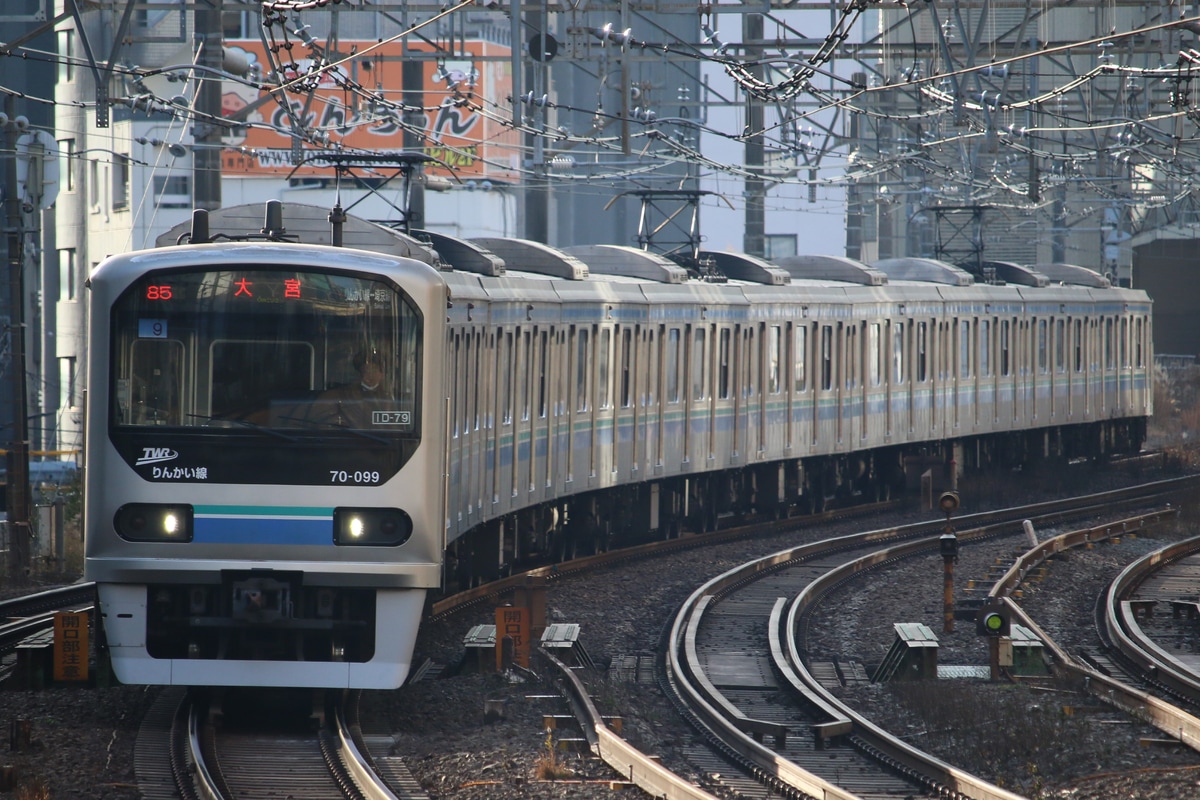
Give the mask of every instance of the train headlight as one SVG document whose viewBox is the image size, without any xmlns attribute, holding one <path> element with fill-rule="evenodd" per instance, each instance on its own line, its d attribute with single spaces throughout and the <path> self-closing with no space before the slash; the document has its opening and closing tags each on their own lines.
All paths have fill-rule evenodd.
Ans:
<svg viewBox="0 0 1200 800">
<path fill-rule="evenodd" d="M 115 531 L 125 540 L 140 542 L 191 542 L 193 537 L 193 508 L 189 505 L 178 505 L 131 503 L 120 507 L 114 517 Z"/>
<path fill-rule="evenodd" d="M 412 534 L 413 524 L 409 515 L 404 510 L 389 508 L 335 508 L 334 513 L 334 541 L 336 545 L 353 546 L 398 546 L 406 542 Z"/>
</svg>

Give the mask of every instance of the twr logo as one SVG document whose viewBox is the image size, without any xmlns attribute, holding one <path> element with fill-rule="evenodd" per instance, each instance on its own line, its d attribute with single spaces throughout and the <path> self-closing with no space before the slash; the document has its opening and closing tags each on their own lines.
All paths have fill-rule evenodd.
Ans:
<svg viewBox="0 0 1200 800">
<path fill-rule="evenodd" d="M 144 465 L 164 462 L 172 460 L 177 458 L 179 454 L 175 451 L 169 448 L 143 448 L 143 455 L 136 461 L 136 465 Z"/>
</svg>

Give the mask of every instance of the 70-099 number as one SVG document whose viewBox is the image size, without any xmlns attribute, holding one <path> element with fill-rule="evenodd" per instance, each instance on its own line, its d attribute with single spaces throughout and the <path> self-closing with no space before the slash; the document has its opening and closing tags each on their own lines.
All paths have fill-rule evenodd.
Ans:
<svg viewBox="0 0 1200 800">
<path fill-rule="evenodd" d="M 378 484 L 380 481 L 380 473 L 376 471 L 360 471 L 330 470 L 331 479 L 331 483 L 340 484 L 352 483 L 357 484 Z"/>
</svg>

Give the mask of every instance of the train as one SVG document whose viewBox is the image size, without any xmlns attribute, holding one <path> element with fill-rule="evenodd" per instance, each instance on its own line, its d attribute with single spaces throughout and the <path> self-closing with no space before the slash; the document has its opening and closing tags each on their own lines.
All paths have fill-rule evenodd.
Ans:
<svg viewBox="0 0 1200 800">
<path fill-rule="evenodd" d="M 934 466 L 958 472 L 1039 460 L 1094 458 L 1141 449 L 1153 408 L 1152 303 L 1148 296 L 1073 265 L 992 265 L 987 282 L 940 260 L 898 259 L 869 265 L 836 256 L 796 256 L 769 261 L 735 253 L 699 251 L 698 264 L 616 244 L 558 248 L 522 239 L 460 239 L 432 232 L 407 232 L 304 204 L 270 204 L 203 212 L 159 238 L 158 247 L 109 257 L 89 276 L 89 337 L 85 487 L 85 576 L 96 583 L 104 646 L 119 681 L 136 684 L 395 689 L 410 673 L 416 634 L 432 595 L 509 574 L 522 564 L 601 551 L 616 545 L 714 530 L 734 515 L 787 516 L 845 502 L 888 497 Z"/>
</svg>

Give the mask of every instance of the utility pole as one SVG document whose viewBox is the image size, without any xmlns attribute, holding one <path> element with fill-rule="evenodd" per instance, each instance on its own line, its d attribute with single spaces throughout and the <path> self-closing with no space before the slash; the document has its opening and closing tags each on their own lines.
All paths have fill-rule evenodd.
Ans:
<svg viewBox="0 0 1200 800">
<path fill-rule="evenodd" d="M 197 208 L 216 210 L 221 207 L 222 126 L 210 120 L 219 120 L 222 115 L 221 95 L 222 81 L 217 75 L 207 71 L 197 72 L 197 88 L 196 109 L 201 114 L 193 129 L 193 139 L 196 145 L 193 151 L 194 177 L 193 200 Z M 201 45 L 198 64 L 218 70 L 223 69 L 224 59 L 222 13 L 223 0 L 198 0 L 194 14 L 194 37 Z"/>
<path fill-rule="evenodd" d="M 765 200 L 766 188 L 762 175 L 764 167 L 764 101 L 747 92 L 746 97 L 746 129 L 748 133 L 745 143 L 745 167 L 750 176 L 745 179 L 744 189 L 745 205 L 745 226 L 743 248 L 747 254 L 760 257 L 765 256 Z M 762 57 L 763 15 L 747 13 L 743 19 L 743 36 L 746 43 L 746 57 L 753 63 Z M 766 72 L 760 63 L 750 68 L 752 73 L 761 82 Z"/>
<path fill-rule="evenodd" d="M 406 230 L 426 228 L 424 167 L 421 161 L 415 160 L 409 163 L 412 174 L 409 183 L 409 196 L 405 198 Z M 402 99 L 406 109 L 419 109 L 425 104 L 424 93 L 424 61 L 412 59 L 402 63 Z M 406 126 L 403 133 L 404 152 L 419 155 L 425 152 L 425 143 L 426 118 L 423 112 L 406 110 L 405 115 Z"/>
<path fill-rule="evenodd" d="M 16 148 L 18 136 L 14 97 L 9 94 L 4 102 L 8 122 L 5 127 L 6 241 L 9 276 L 9 335 L 12 420 L 9 428 L 11 436 L 6 455 L 7 484 L 6 491 L 9 549 L 9 576 L 12 581 L 22 582 L 31 566 L 30 501 L 26 407 L 24 308 L 24 231 L 17 177 Z"/>
</svg>

